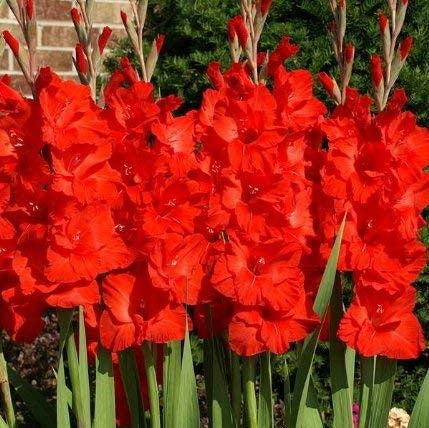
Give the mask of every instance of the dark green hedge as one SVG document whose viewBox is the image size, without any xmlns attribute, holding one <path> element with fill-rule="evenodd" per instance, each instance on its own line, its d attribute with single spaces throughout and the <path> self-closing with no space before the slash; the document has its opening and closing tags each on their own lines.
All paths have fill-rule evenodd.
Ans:
<svg viewBox="0 0 429 428">
<path fill-rule="evenodd" d="M 186 101 L 186 107 L 194 107 L 198 106 L 202 91 L 209 85 L 205 75 L 206 66 L 213 60 L 220 61 L 226 68 L 229 63 L 229 51 L 226 42 L 226 24 L 228 19 L 238 12 L 237 0 L 159 0 L 151 2 L 147 34 L 149 41 L 157 34 L 162 33 L 166 35 L 166 42 L 155 75 L 155 83 L 161 87 L 162 93 L 173 93 L 182 96 Z M 288 61 L 287 66 L 291 68 L 308 68 L 313 73 L 335 70 L 335 64 L 326 27 L 332 19 L 327 0 L 274 0 L 263 36 L 261 45 L 262 49 L 273 50 L 280 37 L 286 35 L 291 36 L 301 49 L 300 53 Z M 427 45 L 429 38 L 429 2 L 425 0 L 411 0 L 403 36 L 412 35 L 415 39 L 415 45 L 398 83 L 405 88 L 410 98 L 409 107 L 419 115 L 422 124 L 429 125 L 429 112 L 427 108 L 427 102 L 429 98 L 429 56 Z M 378 10 L 385 9 L 386 0 L 348 0 L 348 20 L 347 41 L 353 42 L 356 47 L 356 65 L 351 84 L 364 92 L 370 91 L 370 82 L 368 70 L 369 58 L 374 52 L 381 52 L 377 16 Z M 122 41 L 107 62 L 108 69 L 114 69 L 118 56 L 125 54 L 132 55 L 128 42 Z M 322 91 L 318 91 L 318 95 L 323 96 Z"/>
</svg>

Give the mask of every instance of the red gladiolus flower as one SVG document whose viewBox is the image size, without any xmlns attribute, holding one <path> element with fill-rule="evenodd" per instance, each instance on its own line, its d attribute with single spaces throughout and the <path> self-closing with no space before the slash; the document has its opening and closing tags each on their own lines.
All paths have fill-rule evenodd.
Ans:
<svg viewBox="0 0 429 428">
<path fill-rule="evenodd" d="M 89 205 L 83 209 L 73 206 L 67 209 L 65 219 L 53 227 L 51 244 L 47 251 L 47 257 L 49 264 L 45 270 L 46 277 L 53 282 L 71 283 L 82 279 L 91 280 L 95 278 L 100 274 L 108 272 L 113 269 L 126 268 L 132 261 L 132 256 L 115 230 L 110 211 L 107 206 L 99 205 Z"/>
<path fill-rule="evenodd" d="M 298 267 L 301 255 L 300 247 L 297 243 L 288 245 L 281 241 L 256 245 L 247 244 L 230 235 L 226 256 L 219 258 L 215 266 L 213 275 L 211 279 L 216 290 L 229 297 L 235 302 L 249 306 L 254 305 L 267 306 L 276 310 L 280 310 L 293 304 L 299 296 L 303 286 L 304 277 Z"/>
<path fill-rule="evenodd" d="M 285 60 L 299 51 L 299 47 L 296 45 L 290 43 L 290 37 L 282 37 L 280 44 L 276 48 L 270 55 L 268 61 L 267 69 L 269 75 L 273 75 L 280 65 L 282 65 Z"/>
<path fill-rule="evenodd" d="M 100 324 L 100 332 L 101 342 L 106 348 L 116 352 L 132 346 L 139 346 L 145 340 L 157 343 L 163 343 L 173 340 L 183 340 L 185 333 L 186 313 L 182 305 L 169 303 L 167 294 L 150 286 L 150 281 L 143 269 L 139 271 L 138 275 L 122 274 L 111 274 L 104 280 L 102 290 L 103 298 L 106 308 L 101 315 Z"/>
<path fill-rule="evenodd" d="M 239 355 L 246 356 L 254 355 L 268 350 L 277 354 L 281 354 L 289 350 L 291 342 L 299 341 L 307 336 L 319 323 L 317 316 L 303 306 L 302 300 L 297 301 L 294 308 L 287 311 L 274 311 L 267 308 L 253 307 L 247 307 L 237 308 L 229 326 L 229 341 L 231 349 Z"/>
<path fill-rule="evenodd" d="M 358 351 L 362 356 L 369 357 L 379 355 L 394 359 L 404 359 L 417 358 L 424 348 L 425 344 L 421 328 L 417 319 L 412 313 L 414 306 L 416 292 L 413 288 L 408 287 L 392 295 L 383 290 L 376 291 L 370 287 L 360 287 L 357 291 L 355 298 L 340 324 L 338 335 L 347 345 Z"/>
</svg>

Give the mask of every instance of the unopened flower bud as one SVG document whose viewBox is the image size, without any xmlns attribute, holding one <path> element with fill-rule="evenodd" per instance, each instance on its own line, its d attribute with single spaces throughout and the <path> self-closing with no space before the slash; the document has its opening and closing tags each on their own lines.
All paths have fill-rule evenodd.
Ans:
<svg viewBox="0 0 429 428">
<path fill-rule="evenodd" d="M 84 75 L 86 75 L 87 71 L 87 63 L 83 49 L 82 45 L 79 42 L 76 46 L 75 50 L 76 54 L 76 64 L 79 72 L 83 74 Z"/>
<path fill-rule="evenodd" d="M 410 52 L 411 49 L 413 45 L 414 40 L 413 37 L 407 37 L 402 43 L 400 47 L 400 53 L 401 61 L 405 61 Z"/>
<path fill-rule="evenodd" d="M 27 16 L 28 16 L 29 20 L 32 20 L 34 15 L 34 5 L 33 0 L 26 0 L 26 4 L 25 4 Z"/>
<path fill-rule="evenodd" d="M 268 12 L 271 6 L 273 0 L 261 0 L 260 3 L 260 11 L 262 16 L 265 16 Z"/>
<path fill-rule="evenodd" d="M 224 78 L 220 70 L 220 63 L 218 62 L 211 62 L 208 67 L 207 70 L 207 75 L 209 78 L 214 88 L 219 89 L 226 85 L 225 84 Z"/>
<path fill-rule="evenodd" d="M 345 60 L 346 64 L 351 64 L 353 61 L 355 53 L 355 48 L 352 43 L 348 43 L 346 46 L 345 51 Z"/>
<path fill-rule="evenodd" d="M 158 54 L 159 54 L 164 44 L 165 40 L 165 35 L 160 34 L 162 35 L 158 35 L 156 39 L 155 38 L 156 47 Z"/>
<path fill-rule="evenodd" d="M 102 54 L 107 43 L 112 33 L 112 29 L 110 27 L 106 26 L 107 27 L 104 27 L 101 34 L 98 39 L 98 44 L 100 55 Z"/>
<path fill-rule="evenodd" d="M 1 77 L 0 81 L 7 86 L 10 86 L 11 82 L 11 77 L 7 74 L 6 74 Z"/>
<path fill-rule="evenodd" d="M 371 73 L 372 81 L 373 83 L 375 88 L 380 88 L 381 83 L 382 83 L 384 78 L 383 75 L 383 71 L 381 57 L 378 55 L 373 55 L 371 58 Z"/>
<path fill-rule="evenodd" d="M 72 8 L 70 12 L 72 19 L 73 23 L 76 25 L 80 25 L 80 16 L 79 12 L 77 8 Z"/>
<path fill-rule="evenodd" d="M 5 30 L 2 33 L 3 37 L 5 41 L 8 45 L 16 57 L 19 55 L 19 50 L 20 48 L 19 41 L 13 37 L 13 36 L 9 31 Z"/>
<path fill-rule="evenodd" d="M 332 99 L 339 103 L 341 102 L 341 94 L 338 85 L 335 80 L 335 79 L 330 76 L 326 73 L 323 72 L 319 73 L 318 78 L 321 83 Z"/>
<path fill-rule="evenodd" d="M 247 28 L 241 15 L 239 15 L 229 20 L 228 33 L 230 41 L 233 42 L 235 35 L 237 36 L 240 44 L 243 49 L 245 49 L 249 36 Z"/>
<path fill-rule="evenodd" d="M 387 29 L 389 24 L 389 20 L 388 19 L 384 13 L 380 13 L 379 18 L 379 25 L 381 33 L 383 34 L 385 33 Z"/>
<path fill-rule="evenodd" d="M 122 21 L 124 26 L 126 26 L 128 20 L 128 16 L 127 16 L 126 12 L 125 12 L 121 10 L 120 14 L 121 18 Z"/>
</svg>

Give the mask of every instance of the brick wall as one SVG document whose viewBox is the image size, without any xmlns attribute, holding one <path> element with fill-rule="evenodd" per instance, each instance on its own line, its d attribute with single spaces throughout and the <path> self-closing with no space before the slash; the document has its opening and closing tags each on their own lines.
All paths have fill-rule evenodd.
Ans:
<svg viewBox="0 0 429 428">
<path fill-rule="evenodd" d="M 77 39 L 70 16 L 70 11 L 76 2 L 69 0 L 34 0 L 36 10 L 38 43 L 38 66 L 44 66 L 49 65 L 59 74 L 64 77 L 75 78 L 76 74 L 72 62 L 72 56 Z M 94 26 L 96 31 L 108 24 L 113 30 L 112 41 L 125 35 L 122 25 L 120 15 L 121 8 L 129 13 L 129 0 L 96 0 L 94 12 Z M 28 89 L 11 51 L 7 47 L 0 59 L 0 75 L 9 74 L 12 78 L 12 83 L 14 87 L 28 93 Z M 22 40 L 19 28 L 13 16 L 5 2 L 0 8 L 0 32 L 6 29 L 12 32 L 14 36 Z"/>
</svg>

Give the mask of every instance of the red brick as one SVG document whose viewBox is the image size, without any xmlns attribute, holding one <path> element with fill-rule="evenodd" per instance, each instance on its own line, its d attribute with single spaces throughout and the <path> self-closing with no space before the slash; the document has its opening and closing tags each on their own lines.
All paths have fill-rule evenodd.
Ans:
<svg viewBox="0 0 429 428">
<path fill-rule="evenodd" d="M 15 89 L 19 91 L 23 94 L 27 96 L 31 95 L 31 91 L 28 84 L 23 76 L 11 76 L 11 86 Z"/>
<path fill-rule="evenodd" d="M 37 54 L 37 63 L 39 67 L 43 67 L 47 66 L 51 67 L 54 71 L 58 72 L 65 71 L 73 71 L 72 52 L 56 51 L 41 51 L 39 50 Z M 19 66 L 15 59 L 14 64 L 14 70 L 20 70 Z"/>
<path fill-rule="evenodd" d="M 52 51 L 42 51 L 38 53 L 38 66 L 49 66 L 57 72 L 66 71 L 72 71 L 73 69 L 72 56 L 72 52 Z"/>
<path fill-rule="evenodd" d="M 20 27 L 16 24 L 10 24 L 0 23 L 0 32 L 7 30 L 12 33 L 13 36 L 20 41 L 21 44 L 26 42 L 22 34 Z"/>
<path fill-rule="evenodd" d="M 118 3 L 96 3 L 93 17 L 94 23 L 99 23 L 107 25 L 112 24 L 120 24 L 122 23 L 120 14 L 121 10 L 125 11 L 131 18 L 131 12 L 129 4 L 127 3 L 122 4 Z"/>
<path fill-rule="evenodd" d="M 0 57 L 0 69 L 3 70 L 8 70 L 9 64 L 9 51 L 5 49 Z"/>
<path fill-rule="evenodd" d="M 70 21 L 71 23 L 70 11 L 73 6 L 71 1 L 47 0 L 38 0 L 36 8 L 37 18 L 45 20 L 51 20 Z"/>
<path fill-rule="evenodd" d="M 0 5 L 0 18 L 8 18 L 9 14 L 9 8 L 5 1 L 4 3 Z"/>
<path fill-rule="evenodd" d="M 120 29 L 122 30 L 114 29 L 111 37 L 108 42 L 107 47 L 110 49 L 118 47 L 119 41 L 124 38 L 127 37 L 127 33 L 126 33 L 125 29 Z"/>
<path fill-rule="evenodd" d="M 43 26 L 42 29 L 42 34 L 40 42 L 39 40 L 40 45 L 44 46 L 73 47 L 78 40 L 74 27 Z"/>
</svg>

